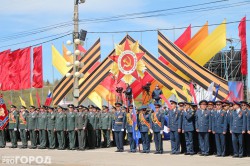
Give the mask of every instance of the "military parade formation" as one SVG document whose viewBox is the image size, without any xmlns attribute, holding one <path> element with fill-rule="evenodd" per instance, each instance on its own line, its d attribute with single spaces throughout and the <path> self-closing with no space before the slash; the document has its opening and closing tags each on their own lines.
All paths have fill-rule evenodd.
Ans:
<svg viewBox="0 0 250 166">
<path fill-rule="evenodd" d="M 153 140 L 155 144 L 155 154 L 163 154 L 163 136 L 165 131 L 170 134 L 171 148 L 171 154 L 176 155 L 182 153 L 189 155 L 199 154 L 202 156 L 215 155 L 219 157 L 229 156 L 238 157 L 250 156 L 250 105 L 244 101 L 236 101 L 232 102 L 224 101 L 210 101 L 202 100 L 197 104 L 186 102 L 178 102 L 171 100 L 171 108 L 162 107 L 159 102 L 155 102 L 155 110 L 151 110 L 146 106 L 142 106 L 136 110 L 137 123 L 136 130 L 140 131 L 141 137 L 139 141 L 142 145 L 141 153 L 151 153 L 150 142 Z M 9 123 L 6 129 L 0 131 L 0 147 L 5 148 L 8 134 L 11 144 L 11 148 L 17 148 L 19 137 L 21 140 L 21 148 L 28 148 L 28 140 L 30 140 L 30 149 L 55 149 L 62 150 L 66 149 L 73 150 L 80 150 L 100 148 L 107 148 L 113 146 L 117 147 L 116 152 L 124 152 L 124 144 L 128 143 L 131 153 L 138 152 L 137 145 L 133 137 L 133 105 L 125 106 L 117 101 L 110 111 L 109 107 L 104 105 L 101 109 L 91 104 L 87 107 L 80 105 L 76 107 L 70 103 L 66 109 L 61 106 L 55 108 L 44 106 L 37 108 L 30 106 L 28 110 L 22 105 L 19 111 L 15 105 L 11 105 L 9 113 Z M 167 131 L 163 128 L 166 123 Z"/>
</svg>

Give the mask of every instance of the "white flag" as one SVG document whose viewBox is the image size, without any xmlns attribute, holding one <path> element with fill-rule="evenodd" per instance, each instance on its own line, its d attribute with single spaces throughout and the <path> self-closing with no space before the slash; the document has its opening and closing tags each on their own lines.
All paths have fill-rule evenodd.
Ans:
<svg viewBox="0 0 250 166">
<path fill-rule="evenodd" d="M 210 102 L 213 98 L 213 94 L 214 82 L 212 82 L 209 86 L 207 90 L 208 98 L 208 99 Z"/>
</svg>

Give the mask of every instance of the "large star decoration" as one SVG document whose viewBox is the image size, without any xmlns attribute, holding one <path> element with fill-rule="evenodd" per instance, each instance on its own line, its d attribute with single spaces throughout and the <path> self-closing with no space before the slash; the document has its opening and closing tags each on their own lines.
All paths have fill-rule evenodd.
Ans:
<svg viewBox="0 0 250 166">
<path fill-rule="evenodd" d="M 117 76 L 117 81 L 120 81 L 123 77 L 124 82 L 127 83 L 131 84 L 133 80 L 133 78 L 138 79 L 139 79 L 140 76 L 141 78 L 144 76 L 144 72 L 142 72 L 146 69 L 144 64 L 141 60 L 141 59 L 145 53 L 144 52 L 140 52 L 139 47 L 139 43 L 137 42 L 130 44 L 128 39 L 126 39 L 124 46 L 122 45 L 116 45 L 115 48 L 115 55 L 110 56 L 110 57 L 114 62 L 111 68 L 111 73 L 113 73 L 113 75 Z"/>
</svg>

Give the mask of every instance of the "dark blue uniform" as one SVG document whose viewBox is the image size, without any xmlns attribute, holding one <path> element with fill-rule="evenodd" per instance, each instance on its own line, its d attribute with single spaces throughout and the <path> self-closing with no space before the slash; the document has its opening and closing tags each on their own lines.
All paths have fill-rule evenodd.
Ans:
<svg viewBox="0 0 250 166">
<path fill-rule="evenodd" d="M 194 153 L 193 139 L 194 129 L 195 129 L 194 127 L 194 123 L 195 115 L 194 111 L 190 109 L 191 110 L 186 110 L 188 111 L 183 112 L 182 123 L 182 130 L 184 131 L 185 137 L 186 146 L 187 154 L 193 155 Z"/>
<path fill-rule="evenodd" d="M 118 153 L 119 152 L 123 152 L 124 151 L 123 142 L 123 134 L 125 126 L 126 120 L 126 115 L 125 113 L 121 111 L 116 111 L 114 115 L 114 119 L 112 125 L 112 129 L 114 130 L 115 136 L 115 140 L 117 148 Z"/>
<path fill-rule="evenodd" d="M 232 133 L 232 140 L 234 152 L 234 157 L 243 157 L 243 136 L 242 132 L 245 132 L 246 130 L 246 115 L 243 111 L 239 109 L 232 112 L 232 114 L 230 126 L 230 130 Z"/>
<path fill-rule="evenodd" d="M 163 152 L 162 136 L 164 128 L 164 114 L 159 111 L 160 112 L 154 113 L 152 113 L 151 116 L 151 127 L 154 133 L 154 138 L 156 153 L 158 153 L 162 154 Z"/>
<path fill-rule="evenodd" d="M 250 133 L 247 134 L 246 132 L 247 137 L 246 135 L 246 146 L 247 148 L 246 153 L 247 151 L 247 156 L 250 157 Z M 247 110 L 246 117 L 247 115 L 247 131 L 250 132 L 250 110 Z"/>
<path fill-rule="evenodd" d="M 136 152 L 136 143 L 134 139 L 133 138 L 133 124 L 132 115 L 131 113 L 127 113 L 126 118 L 126 126 L 127 134 L 130 146 L 130 152 Z"/>
<path fill-rule="evenodd" d="M 198 110 L 196 113 L 196 129 L 198 132 L 199 142 L 199 146 L 201 151 L 201 155 L 209 155 L 209 131 L 211 131 L 211 122 L 212 122 L 211 118 L 211 114 L 209 110 Z"/>
<path fill-rule="evenodd" d="M 151 119 L 150 114 L 145 115 L 147 114 L 140 113 L 139 116 L 139 124 L 138 122 L 140 133 L 141 131 L 141 136 L 143 148 L 143 153 L 149 153 L 150 151 L 150 145 L 149 134 Z"/>
<path fill-rule="evenodd" d="M 182 116 L 180 111 L 178 110 L 171 110 L 169 113 L 168 124 L 169 130 L 170 128 L 170 132 L 171 148 L 172 154 L 179 154 L 180 152 L 180 138 L 179 134 L 178 129 L 181 129 L 182 123 Z"/>
<path fill-rule="evenodd" d="M 217 153 L 217 156 L 225 156 L 225 150 L 226 146 L 225 141 L 225 136 L 227 129 L 227 113 L 224 111 L 220 110 L 213 113 L 212 131 L 215 133 L 215 137 Z"/>
</svg>

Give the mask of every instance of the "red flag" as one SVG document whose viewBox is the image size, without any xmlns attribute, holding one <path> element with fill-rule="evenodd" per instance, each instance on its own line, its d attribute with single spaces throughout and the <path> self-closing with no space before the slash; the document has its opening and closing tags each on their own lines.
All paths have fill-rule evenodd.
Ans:
<svg viewBox="0 0 250 166">
<path fill-rule="evenodd" d="M 176 45 L 181 49 L 187 44 L 190 39 L 191 41 L 191 25 L 189 25 L 185 31 L 183 33 L 174 43 Z"/>
<path fill-rule="evenodd" d="M 232 93 L 233 92 L 229 92 L 229 93 L 225 99 L 222 101 L 224 102 L 228 100 Z"/>
<path fill-rule="evenodd" d="M 9 86 L 9 90 L 19 90 L 20 88 L 21 83 L 19 82 L 21 82 L 20 79 L 21 81 L 20 74 L 20 66 L 19 62 L 21 55 L 20 57 L 20 52 L 21 50 L 19 49 L 14 51 L 9 54 L 10 65 L 9 66 L 9 78 L 8 82 Z"/>
<path fill-rule="evenodd" d="M 43 86 L 43 79 L 42 62 L 42 46 L 38 46 L 38 47 L 33 48 L 33 66 L 34 64 L 33 71 L 33 78 L 32 87 L 37 88 L 42 88 Z"/>
<path fill-rule="evenodd" d="M 194 103 L 197 104 L 196 95 L 194 90 L 194 86 L 192 82 L 190 84 L 190 93 L 194 99 Z"/>
<path fill-rule="evenodd" d="M 52 101 L 52 94 L 50 90 L 49 91 L 44 105 L 46 106 L 50 106 L 50 105 Z"/>
<path fill-rule="evenodd" d="M 9 121 L 9 118 L 8 111 L 7 111 L 5 103 L 3 99 L 3 95 L 1 93 L 0 98 L 0 123 L 1 121 L 0 126 L 0 130 L 6 129 L 5 128 Z"/>
<path fill-rule="evenodd" d="M 21 58 L 20 58 L 19 62 L 20 70 L 19 68 L 20 72 L 20 78 L 21 80 L 20 89 L 27 89 L 31 88 L 31 74 L 30 59 L 30 55 L 31 47 L 27 47 L 27 48 L 21 50 L 20 53 Z"/>
<path fill-rule="evenodd" d="M 9 54 L 10 54 L 10 50 L 9 49 L 3 57 L 2 63 L 0 64 L 3 64 L 1 73 L 2 81 L 1 88 L 3 91 L 10 90 L 9 81 L 9 68 L 11 64 L 11 60 Z"/>
<path fill-rule="evenodd" d="M 9 56 L 8 55 L 10 54 L 10 50 L 7 50 L 0 53 L 0 77 L 1 75 L 0 80 L 0 90 L 3 90 L 4 86 L 5 87 L 7 86 L 3 84 L 5 83 L 7 78 L 6 78 L 8 75 L 8 68 L 6 71 L 6 63 L 8 59 Z"/>
<path fill-rule="evenodd" d="M 167 105 L 169 109 L 172 109 L 172 107 L 170 103 L 165 97 L 163 94 L 159 96 L 164 100 Z"/>
<path fill-rule="evenodd" d="M 246 37 L 246 17 L 247 16 L 243 17 L 238 27 L 239 33 L 239 37 L 241 41 L 241 71 L 242 75 L 247 75 L 247 52 Z"/>
<path fill-rule="evenodd" d="M 36 93 L 37 104 L 39 108 L 41 106 L 40 97 L 38 93 L 38 90 Z"/>
</svg>

